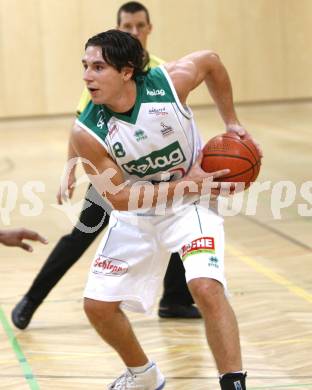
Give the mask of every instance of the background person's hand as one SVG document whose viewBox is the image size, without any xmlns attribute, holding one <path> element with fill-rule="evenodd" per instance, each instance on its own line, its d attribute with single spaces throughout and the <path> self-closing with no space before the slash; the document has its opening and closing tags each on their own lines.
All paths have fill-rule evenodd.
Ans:
<svg viewBox="0 0 312 390">
<path fill-rule="evenodd" d="M 24 239 L 34 241 L 38 241 L 44 244 L 48 244 L 48 240 L 36 232 L 28 229 L 20 228 L 16 229 L 0 230 L 0 242 L 7 246 L 14 246 L 19 247 L 31 253 L 33 250 L 32 246 L 27 243 L 23 242 Z"/>
</svg>

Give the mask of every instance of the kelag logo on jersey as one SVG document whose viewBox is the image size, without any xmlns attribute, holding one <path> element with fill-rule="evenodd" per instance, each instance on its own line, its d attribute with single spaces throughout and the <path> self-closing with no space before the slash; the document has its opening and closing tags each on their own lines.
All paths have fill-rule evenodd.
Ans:
<svg viewBox="0 0 312 390">
<path fill-rule="evenodd" d="M 122 164 L 122 166 L 126 172 L 137 176 L 141 178 L 145 176 L 151 175 L 163 171 L 165 171 L 180 164 L 186 160 L 180 145 L 177 141 L 160 150 L 152 152 L 148 155 L 144 156 L 137 160 L 133 160 L 125 164 Z"/>
<path fill-rule="evenodd" d="M 146 88 L 146 91 L 147 95 L 152 96 L 164 96 L 166 94 L 164 90 L 165 89 L 153 89 L 151 90 Z"/>
</svg>

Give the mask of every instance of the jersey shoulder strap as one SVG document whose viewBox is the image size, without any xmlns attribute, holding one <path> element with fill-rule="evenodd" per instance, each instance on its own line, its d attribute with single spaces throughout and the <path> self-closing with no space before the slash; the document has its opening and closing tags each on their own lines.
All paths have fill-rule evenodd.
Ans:
<svg viewBox="0 0 312 390">
<path fill-rule="evenodd" d="M 95 105 L 91 100 L 87 106 L 77 119 L 76 123 L 90 133 L 101 142 L 101 144 L 107 148 L 105 141 L 108 133 L 107 121 L 105 117 L 105 113 L 103 107 L 100 105 Z"/>
<path fill-rule="evenodd" d="M 142 95 L 142 103 L 174 103 L 183 116 L 189 119 L 192 117 L 190 110 L 182 104 L 177 93 L 171 78 L 169 74 L 164 65 L 161 65 L 157 67 L 152 69 L 148 73 L 145 78 L 145 84 Z"/>
<path fill-rule="evenodd" d="M 175 102 L 174 94 L 170 85 L 161 67 L 160 66 L 150 69 L 146 76 L 144 76 L 144 82 L 142 94 L 142 103 L 157 103 L 155 102 L 168 103 Z"/>
</svg>

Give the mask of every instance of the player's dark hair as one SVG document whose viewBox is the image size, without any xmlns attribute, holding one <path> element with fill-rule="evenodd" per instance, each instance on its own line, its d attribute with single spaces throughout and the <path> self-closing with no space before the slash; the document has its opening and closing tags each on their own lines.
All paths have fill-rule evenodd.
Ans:
<svg viewBox="0 0 312 390">
<path fill-rule="evenodd" d="M 133 68 L 133 73 L 132 78 L 134 79 L 136 76 L 145 74 L 144 69 L 147 63 L 148 59 L 144 50 L 139 40 L 132 36 L 131 34 L 114 29 L 112 29 L 96 35 L 90 38 L 85 45 L 85 49 L 90 46 L 97 46 L 102 48 L 102 55 L 105 62 L 114 68 L 119 72 L 121 71 L 123 67 L 129 67 Z"/>
<path fill-rule="evenodd" d="M 140 3 L 135 1 L 131 1 L 122 5 L 119 9 L 117 13 L 117 26 L 120 26 L 121 18 L 121 13 L 124 12 L 128 13 L 132 13 L 132 14 L 140 11 L 144 11 L 146 14 L 146 19 L 148 24 L 150 24 L 150 18 L 149 13 L 146 7 Z"/>
</svg>

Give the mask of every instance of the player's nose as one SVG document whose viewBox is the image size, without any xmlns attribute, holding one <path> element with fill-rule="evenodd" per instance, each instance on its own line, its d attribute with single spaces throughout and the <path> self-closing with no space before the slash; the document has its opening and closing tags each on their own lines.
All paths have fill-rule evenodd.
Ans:
<svg viewBox="0 0 312 390">
<path fill-rule="evenodd" d="M 93 80 L 92 75 L 89 69 L 86 69 L 83 74 L 83 79 L 85 82 L 89 82 Z"/>
</svg>

